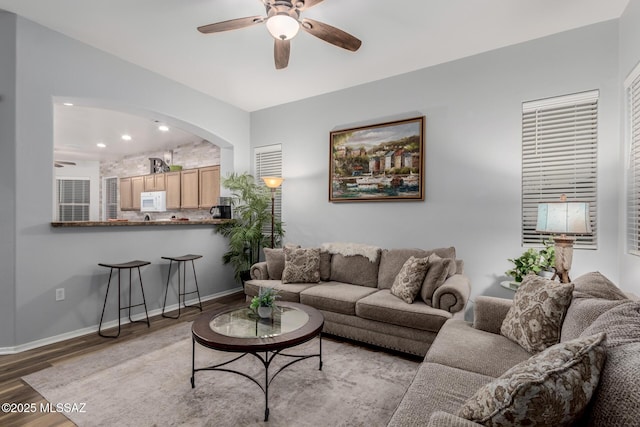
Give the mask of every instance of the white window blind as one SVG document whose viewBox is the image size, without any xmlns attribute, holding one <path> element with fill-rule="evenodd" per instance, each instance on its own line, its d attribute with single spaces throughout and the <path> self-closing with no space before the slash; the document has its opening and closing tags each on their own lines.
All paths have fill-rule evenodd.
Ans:
<svg viewBox="0 0 640 427">
<path fill-rule="evenodd" d="M 110 177 L 104 179 L 104 216 L 105 220 L 112 219 L 117 219 L 118 213 L 118 177 Z"/>
<path fill-rule="evenodd" d="M 255 179 L 259 184 L 264 186 L 264 183 L 261 178 L 263 177 L 270 176 L 282 177 L 282 150 L 280 144 L 260 147 L 255 148 Z M 274 215 L 277 220 L 281 220 L 282 216 L 282 201 L 281 186 L 276 191 L 274 207 Z M 265 233 L 271 234 L 270 223 L 265 231 Z"/>
<path fill-rule="evenodd" d="M 90 194 L 90 180 L 86 179 L 57 179 L 57 193 L 56 197 L 57 203 L 57 221 L 89 221 Z"/>
<path fill-rule="evenodd" d="M 638 65 L 625 81 L 625 88 L 627 96 L 627 118 L 626 123 L 630 149 L 629 154 L 629 162 L 627 186 L 628 191 L 627 198 L 627 240 L 629 252 L 635 255 L 640 255 L 640 229 L 639 225 L 640 219 L 640 108 L 640 65 Z"/>
<path fill-rule="evenodd" d="M 522 245 L 540 245 L 552 236 L 536 232 L 538 202 L 559 201 L 562 194 L 566 194 L 568 200 L 588 202 L 589 206 L 592 235 L 577 236 L 575 247 L 593 249 L 597 248 L 597 159 L 598 91 L 592 91 L 577 94 L 523 103 L 522 128 Z"/>
</svg>

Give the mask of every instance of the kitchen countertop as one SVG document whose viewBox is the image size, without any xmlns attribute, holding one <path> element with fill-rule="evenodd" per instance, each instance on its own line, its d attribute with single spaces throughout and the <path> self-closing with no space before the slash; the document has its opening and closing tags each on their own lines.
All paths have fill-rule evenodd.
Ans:
<svg viewBox="0 0 640 427">
<path fill-rule="evenodd" d="M 230 219 L 208 219 L 204 220 L 177 220 L 143 221 L 122 220 L 108 221 L 77 221 L 51 222 L 51 227 L 111 227 L 134 226 L 178 226 L 201 225 L 216 225 L 225 223 L 231 221 Z"/>
</svg>

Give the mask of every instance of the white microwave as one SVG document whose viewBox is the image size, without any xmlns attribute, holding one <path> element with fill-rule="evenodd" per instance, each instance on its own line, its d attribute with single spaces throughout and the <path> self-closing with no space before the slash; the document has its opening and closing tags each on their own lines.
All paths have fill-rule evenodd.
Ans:
<svg viewBox="0 0 640 427">
<path fill-rule="evenodd" d="M 166 191 L 155 191 L 153 192 L 142 192 L 141 195 L 141 203 L 140 201 L 141 212 L 162 212 L 166 211 Z"/>
</svg>

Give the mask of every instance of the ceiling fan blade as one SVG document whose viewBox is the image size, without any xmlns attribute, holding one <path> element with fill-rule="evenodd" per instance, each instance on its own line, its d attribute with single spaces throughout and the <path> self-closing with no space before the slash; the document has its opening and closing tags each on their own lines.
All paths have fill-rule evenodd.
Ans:
<svg viewBox="0 0 640 427">
<path fill-rule="evenodd" d="M 276 69 L 285 69 L 288 65 L 290 54 L 290 40 L 282 40 L 276 39 L 274 45 L 274 57 Z"/>
<path fill-rule="evenodd" d="M 360 48 L 362 42 L 357 38 L 339 29 L 324 23 L 310 19 L 302 19 L 302 29 L 315 36 L 327 42 L 342 48 L 355 52 Z"/>
<path fill-rule="evenodd" d="M 202 33 L 207 34 L 239 29 L 264 22 L 264 17 L 260 16 L 252 16 L 254 17 L 249 17 L 234 19 L 216 23 L 201 26 L 196 29 Z"/>
<path fill-rule="evenodd" d="M 76 165 L 76 163 L 75 162 L 67 161 L 55 161 L 55 163 L 63 165 Z"/>
<path fill-rule="evenodd" d="M 297 9 L 301 11 L 304 10 L 311 8 L 320 3 L 324 1 L 325 0 L 301 0 L 294 3 L 294 4 Z"/>
<path fill-rule="evenodd" d="M 54 166 L 57 168 L 60 168 L 65 167 L 63 165 L 57 162 L 54 162 Z"/>
</svg>

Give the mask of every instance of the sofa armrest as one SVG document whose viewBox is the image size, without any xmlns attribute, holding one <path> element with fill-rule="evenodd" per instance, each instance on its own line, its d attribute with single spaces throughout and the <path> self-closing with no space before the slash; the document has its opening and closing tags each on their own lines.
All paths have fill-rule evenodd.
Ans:
<svg viewBox="0 0 640 427">
<path fill-rule="evenodd" d="M 501 325 L 507 313 L 513 304 L 513 301 L 509 299 L 486 296 L 479 296 L 475 298 L 474 317 L 474 328 L 496 334 L 500 334 Z"/>
<path fill-rule="evenodd" d="M 469 298 L 470 292 L 470 282 L 467 276 L 460 274 L 455 274 L 450 277 L 439 287 L 435 291 L 432 298 L 432 306 L 435 308 L 442 309 L 452 313 L 458 312 L 464 309 Z"/>
<path fill-rule="evenodd" d="M 474 422 L 443 411 L 435 411 L 430 417 L 428 422 L 427 427 L 471 427 L 482 426 Z"/>
<path fill-rule="evenodd" d="M 255 280 L 268 280 L 269 276 L 267 268 L 267 263 L 265 262 L 259 262 L 251 266 L 250 272 L 251 278 Z"/>
</svg>

